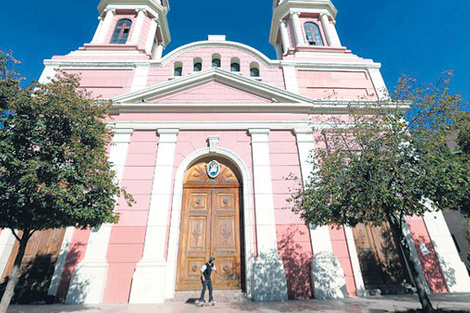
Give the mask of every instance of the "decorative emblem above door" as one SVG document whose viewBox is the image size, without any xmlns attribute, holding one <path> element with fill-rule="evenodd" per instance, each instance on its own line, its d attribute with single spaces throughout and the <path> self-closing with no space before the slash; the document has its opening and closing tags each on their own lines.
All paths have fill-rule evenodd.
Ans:
<svg viewBox="0 0 470 313">
<path fill-rule="evenodd" d="M 217 178 L 217 177 L 220 173 L 220 165 L 217 161 L 213 160 L 207 164 L 207 173 L 210 178 L 213 179 Z"/>
</svg>

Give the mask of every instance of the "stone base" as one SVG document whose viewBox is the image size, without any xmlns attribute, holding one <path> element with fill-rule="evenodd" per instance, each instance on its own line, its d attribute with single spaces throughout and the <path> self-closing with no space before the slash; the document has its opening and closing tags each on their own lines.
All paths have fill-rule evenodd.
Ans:
<svg viewBox="0 0 470 313">
<path fill-rule="evenodd" d="M 332 299 L 339 299 L 347 297 L 347 293 L 345 279 L 343 270 L 339 261 L 333 253 L 327 252 L 321 252 L 314 255 L 312 259 L 312 277 L 314 297 L 321 300 Z"/>
<path fill-rule="evenodd" d="M 166 271 L 166 263 L 155 261 L 156 262 L 141 261 L 137 266 L 133 278 L 129 303 L 134 304 L 156 304 L 163 303 L 165 299 Z"/>
<path fill-rule="evenodd" d="M 253 301 L 261 302 L 270 301 L 287 301 L 288 299 L 286 275 L 282 261 L 278 258 L 277 253 L 272 256 L 265 256 L 259 255 L 255 262 L 253 270 L 254 274 L 252 298 Z"/>
<path fill-rule="evenodd" d="M 108 263 L 80 263 L 72 276 L 69 287 L 66 299 L 66 304 L 97 304 L 102 303 L 108 269 Z"/>
</svg>

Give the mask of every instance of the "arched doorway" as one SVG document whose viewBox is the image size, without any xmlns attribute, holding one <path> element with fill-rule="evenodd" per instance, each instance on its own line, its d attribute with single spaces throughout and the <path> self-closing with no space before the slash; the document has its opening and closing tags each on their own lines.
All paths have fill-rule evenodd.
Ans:
<svg viewBox="0 0 470 313">
<path fill-rule="evenodd" d="M 213 276 L 214 288 L 219 289 L 240 289 L 242 285 L 242 234 L 241 227 L 243 219 L 240 208 L 241 186 L 238 171 L 232 163 L 224 159 L 216 158 L 205 158 L 197 162 L 187 170 L 184 180 L 178 260 L 178 265 L 176 285 L 176 291 L 201 289 L 200 274 L 200 269 L 206 260 L 211 256 L 215 256 L 217 271 Z"/>
</svg>

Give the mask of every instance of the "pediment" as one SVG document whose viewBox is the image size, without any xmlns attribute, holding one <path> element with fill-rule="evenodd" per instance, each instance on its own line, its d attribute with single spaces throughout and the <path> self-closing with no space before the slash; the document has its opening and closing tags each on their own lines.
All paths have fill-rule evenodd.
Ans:
<svg viewBox="0 0 470 313">
<path fill-rule="evenodd" d="M 308 103 L 312 100 L 299 95 L 273 86 L 259 81 L 253 78 L 245 77 L 238 74 L 216 68 L 212 68 L 201 72 L 181 77 L 143 89 L 139 91 L 126 94 L 113 98 L 113 102 L 117 104 L 139 104 L 143 103 L 159 105 L 184 104 L 194 104 L 198 105 L 205 104 L 258 104 L 281 103 Z"/>
</svg>

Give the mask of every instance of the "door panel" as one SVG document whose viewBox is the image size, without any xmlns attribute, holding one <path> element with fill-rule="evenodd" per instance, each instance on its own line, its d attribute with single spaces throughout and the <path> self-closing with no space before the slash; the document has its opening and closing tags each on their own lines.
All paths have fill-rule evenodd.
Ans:
<svg viewBox="0 0 470 313">
<path fill-rule="evenodd" d="M 182 218 L 180 236 L 179 265 L 176 290 L 197 290 L 201 289 L 200 270 L 206 260 L 213 256 L 217 257 L 215 263 L 217 270 L 212 276 L 215 289 L 236 289 L 241 288 L 240 245 L 239 188 L 216 188 L 185 188 L 182 212 Z"/>
</svg>

